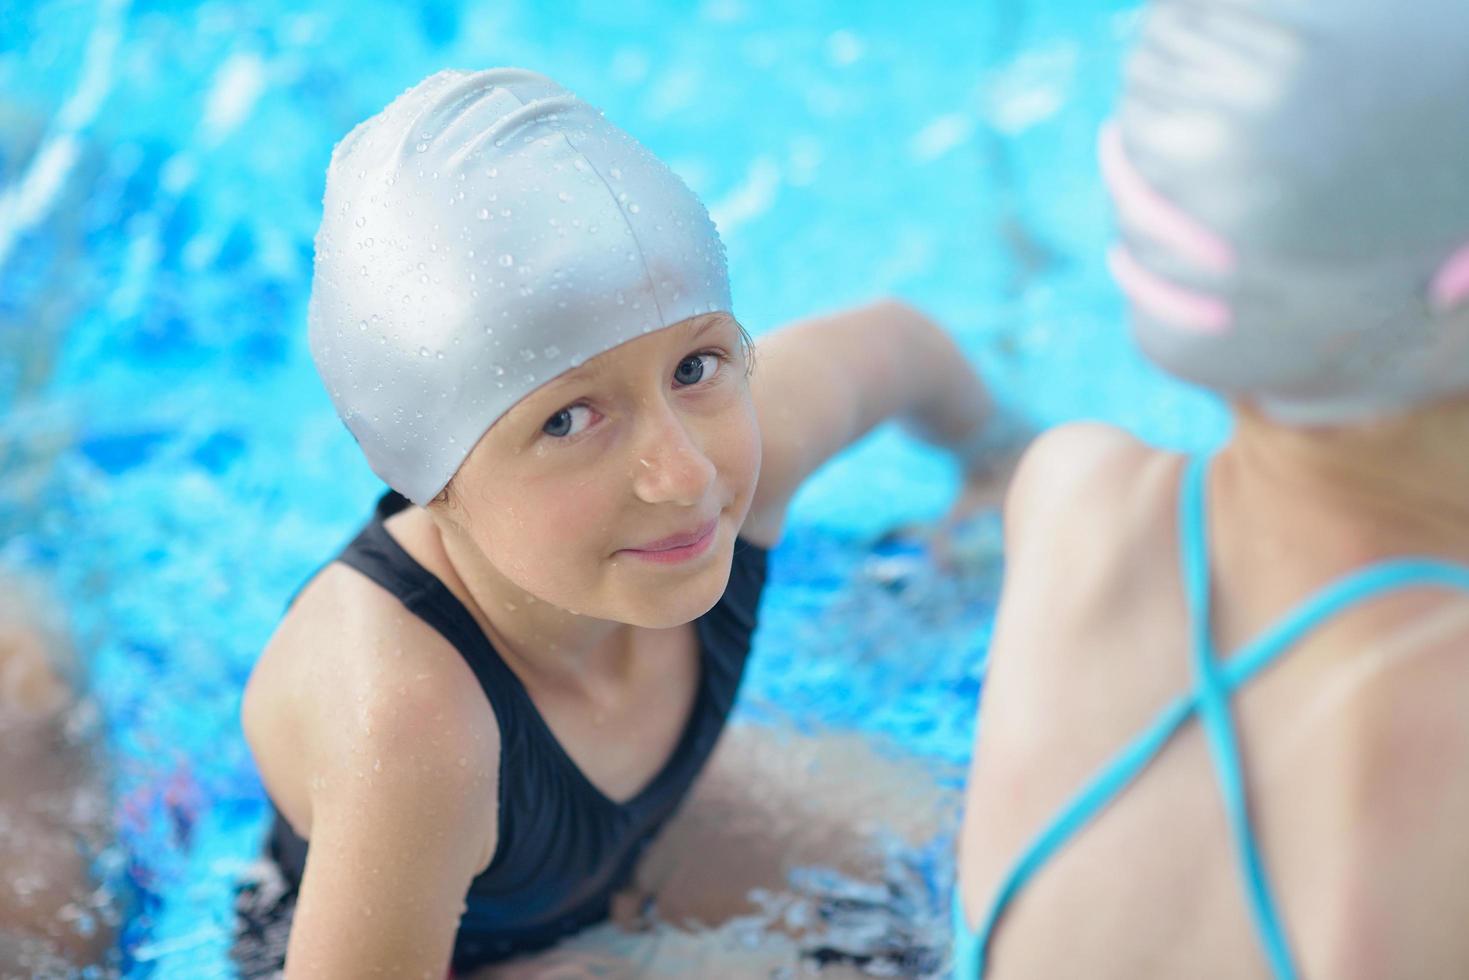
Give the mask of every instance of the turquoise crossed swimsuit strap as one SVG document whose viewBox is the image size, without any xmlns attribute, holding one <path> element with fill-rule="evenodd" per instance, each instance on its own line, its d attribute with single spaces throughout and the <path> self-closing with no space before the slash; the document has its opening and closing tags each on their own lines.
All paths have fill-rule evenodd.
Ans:
<svg viewBox="0 0 1469 980">
<path fill-rule="evenodd" d="M 1469 592 L 1469 568 L 1430 559 L 1402 559 L 1379 563 L 1341 578 L 1317 592 L 1266 633 L 1223 663 L 1216 657 L 1211 636 L 1206 508 L 1207 456 L 1191 460 L 1184 478 L 1179 511 L 1182 568 L 1190 615 L 1194 688 L 1168 704 L 1152 723 L 1093 777 L 1034 839 L 1006 875 L 977 931 L 968 929 L 958 886 L 954 898 L 955 978 L 982 978 L 989 942 L 1009 902 L 1056 851 L 1110 803 L 1145 769 L 1183 724 L 1197 712 L 1210 747 L 1253 918 L 1273 974 L 1281 980 L 1294 980 L 1297 975 L 1249 819 L 1247 793 L 1228 698 L 1312 631 L 1336 615 L 1379 596 L 1415 587 L 1438 587 Z"/>
</svg>

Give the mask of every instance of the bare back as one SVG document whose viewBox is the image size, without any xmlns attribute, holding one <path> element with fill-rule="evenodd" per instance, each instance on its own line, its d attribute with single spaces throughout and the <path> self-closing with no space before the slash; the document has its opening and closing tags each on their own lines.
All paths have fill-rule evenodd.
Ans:
<svg viewBox="0 0 1469 980">
<path fill-rule="evenodd" d="M 1444 976 L 1469 961 L 1469 943 L 1458 925 L 1469 905 L 1469 844 L 1459 830 L 1469 818 L 1469 775 L 1461 766 L 1469 742 L 1469 598 L 1418 589 L 1350 611 L 1311 635 L 1233 700 L 1257 836 L 1299 965 L 1305 977 Z M 1101 426 L 1072 426 L 1038 442 L 1017 478 L 1007 518 L 1008 573 L 985 689 L 961 848 L 964 902 L 971 925 L 984 914 L 1002 878 L 1030 840 L 1119 749 L 1192 684 L 1176 515 L 1183 461 Z M 991 977 L 1267 977 L 1267 965 L 1254 932 L 1209 753 L 1198 725 L 1188 724 L 1119 799 L 1060 850 L 1010 907 L 991 944 Z M 1224 657 L 1261 634 L 1307 595 L 1362 563 L 1349 538 L 1310 518 L 1258 521 L 1232 506 L 1227 474 L 1213 474 L 1222 485 L 1211 512 L 1214 641 Z"/>
</svg>

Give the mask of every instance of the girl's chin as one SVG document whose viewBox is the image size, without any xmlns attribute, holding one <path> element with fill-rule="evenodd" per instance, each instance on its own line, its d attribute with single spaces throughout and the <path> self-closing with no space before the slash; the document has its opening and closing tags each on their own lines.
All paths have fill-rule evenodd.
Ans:
<svg viewBox="0 0 1469 980">
<path fill-rule="evenodd" d="M 649 601 L 646 590 L 640 590 L 639 601 L 626 606 L 626 616 L 620 617 L 626 624 L 648 629 L 668 629 L 685 625 L 705 615 L 720 601 L 728 578 L 729 566 L 725 561 L 721 575 L 715 575 L 713 567 L 681 584 L 665 586 Z"/>
</svg>

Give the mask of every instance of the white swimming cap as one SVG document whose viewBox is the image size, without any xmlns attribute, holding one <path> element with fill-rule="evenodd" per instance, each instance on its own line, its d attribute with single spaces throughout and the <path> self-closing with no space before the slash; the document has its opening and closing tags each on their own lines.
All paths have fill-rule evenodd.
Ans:
<svg viewBox="0 0 1469 980">
<path fill-rule="evenodd" d="M 487 429 L 522 397 L 570 368 L 633 338 L 697 315 L 731 309 L 724 249 L 703 205 L 666 165 L 590 106 L 541 75 L 516 68 L 476 72 L 444 71 L 425 79 L 355 129 L 335 148 L 328 173 L 308 316 L 310 352 L 335 406 L 379 477 L 410 500 L 424 505 L 446 485 Z"/>
<path fill-rule="evenodd" d="M 1118 207 L 1123 243 L 1112 255 L 1113 270 L 1132 302 L 1134 330 L 1144 351 L 1168 371 L 1231 396 L 1251 400 L 1279 422 L 1303 425 L 1347 424 L 1401 411 L 1469 389 L 1469 4 L 1462 0 L 1417 0 L 1408 7 L 1385 0 L 1154 0 L 1147 10 L 1141 40 L 1129 61 L 1117 122 L 1102 133 L 1102 167 Z"/>
</svg>

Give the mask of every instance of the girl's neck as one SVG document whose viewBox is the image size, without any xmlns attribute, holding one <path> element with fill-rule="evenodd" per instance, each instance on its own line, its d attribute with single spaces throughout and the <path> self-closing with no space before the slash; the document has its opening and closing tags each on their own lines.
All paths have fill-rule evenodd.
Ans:
<svg viewBox="0 0 1469 980">
<path fill-rule="evenodd" d="M 1469 397 L 1460 397 L 1386 421 L 1338 429 L 1296 429 L 1274 423 L 1249 406 L 1237 406 L 1235 435 L 1220 455 L 1218 479 L 1242 509 L 1262 521 L 1291 523 L 1314 531 L 1324 546 L 1364 562 L 1408 554 L 1429 556 L 1469 564 Z"/>
</svg>

